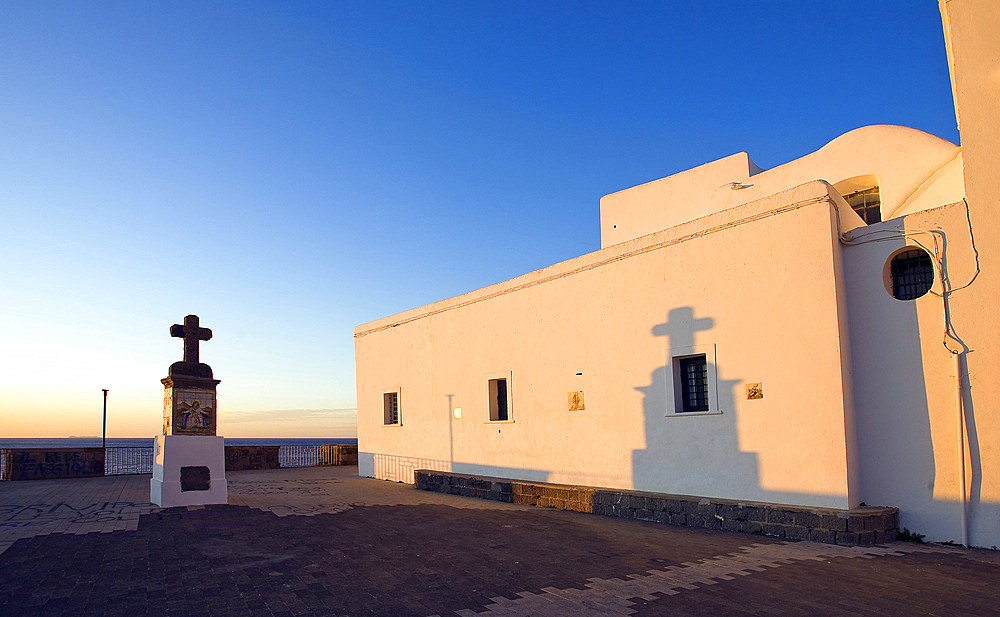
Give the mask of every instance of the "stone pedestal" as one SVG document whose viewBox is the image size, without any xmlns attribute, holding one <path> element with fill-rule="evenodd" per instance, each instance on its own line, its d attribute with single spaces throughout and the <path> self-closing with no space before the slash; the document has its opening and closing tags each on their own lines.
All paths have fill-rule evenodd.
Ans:
<svg viewBox="0 0 1000 617">
<path fill-rule="evenodd" d="M 219 436 L 157 435 L 154 449 L 153 474 L 150 487 L 151 501 L 161 507 L 219 504 L 226 504 L 228 500 L 228 489 L 225 474 L 225 461 L 224 438 Z"/>
</svg>

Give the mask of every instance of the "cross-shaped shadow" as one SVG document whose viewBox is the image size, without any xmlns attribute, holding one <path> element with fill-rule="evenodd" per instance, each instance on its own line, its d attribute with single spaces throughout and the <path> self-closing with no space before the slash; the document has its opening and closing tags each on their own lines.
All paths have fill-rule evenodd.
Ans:
<svg viewBox="0 0 1000 617">
<path fill-rule="evenodd" d="M 712 317 L 696 317 L 693 307 L 685 306 L 671 309 L 665 322 L 653 326 L 651 333 L 655 336 L 666 337 L 663 365 L 652 371 L 650 385 L 637 388 L 644 395 L 643 406 L 646 449 L 633 451 L 633 485 L 651 491 L 712 497 L 721 497 L 761 493 L 756 453 L 740 451 L 735 412 L 735 389 L 742 379 L 724 380 L 714 354 L 705 354 L 709 372 L 717 377 L 711 387 L 718 402 L 714 414 L 694 415 L 676 412 L 674 397 L 670 394 L 676 387 L 672 356 L 695 353 L 695 345 L 711 343 L 707 335 L 716 325 Z"/>
</svg>

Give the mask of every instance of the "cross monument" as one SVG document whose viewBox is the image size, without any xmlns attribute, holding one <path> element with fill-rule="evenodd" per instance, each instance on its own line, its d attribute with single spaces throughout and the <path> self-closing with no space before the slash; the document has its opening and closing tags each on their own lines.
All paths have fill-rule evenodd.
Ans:
<svg viewBox="0 0 1000 617">
<path fill-rule="evenodd" d="M 178 505 L 199 505 L 227 502 L 227 486 L 224 462 L 224 439 L 217 435 L 216 387 L 221 381 L 213 378 L 211 366 L 199 361 L 199 342 L 212 339 L 212 330 L 201 327 L 198 315 L 187 315 L 182 323 L 170 326 L 170 336 L 184 339 L 184 359 L 170 365 L 167 378 L 160 380 L 164 387 L 163 422 L 162 434 L 156 437 L 153 476 L 151 483 L 151 501 L 163 507 Z"/>
</svg>

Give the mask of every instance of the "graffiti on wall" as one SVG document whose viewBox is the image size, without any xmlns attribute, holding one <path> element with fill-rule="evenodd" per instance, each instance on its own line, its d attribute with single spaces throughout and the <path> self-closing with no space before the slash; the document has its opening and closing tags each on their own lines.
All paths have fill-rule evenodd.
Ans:
<svg viewBox="0 0 1000 617">
<path fill-rule="evenodd" d="M 28 480 L 104 476 L 105 450 L 102 448 L 64 448 L 62 449 L 17 449 L 10 452 L 10 480 Z"/>
<path fill-rule="evenodd" d="M 230 471 L 245 470 L 276 469 L 280 467 L 279 454 L 280 446 L 225 446 L 225 470 Z"/>
</svg>

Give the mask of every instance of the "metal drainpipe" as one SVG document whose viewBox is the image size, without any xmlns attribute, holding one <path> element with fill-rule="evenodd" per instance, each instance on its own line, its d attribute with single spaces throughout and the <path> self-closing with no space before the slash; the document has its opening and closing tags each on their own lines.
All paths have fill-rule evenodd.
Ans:
<svg viewBox="0 0 1000 617">
<path fill-rule="evenodd" d="M 961 535 L 961 544 L 969 547 L 969 537 L 967 517 L 966 463 L 965 456 L 965 432 L 964 411 L 962 369 L 963 352 L 955 353 L 956 385 L 956 402 L 958 421 L 958 446 L 960 457 L 960 475 Z"/>
</svg>

